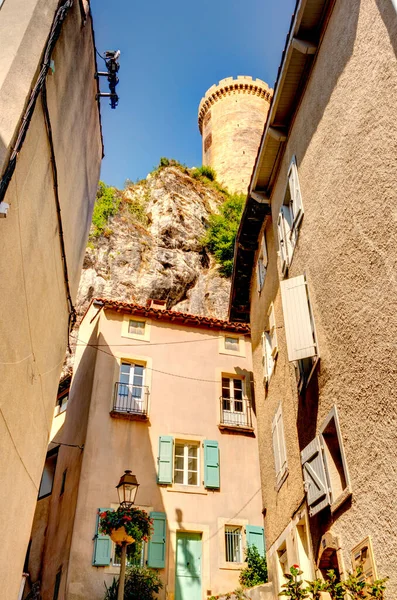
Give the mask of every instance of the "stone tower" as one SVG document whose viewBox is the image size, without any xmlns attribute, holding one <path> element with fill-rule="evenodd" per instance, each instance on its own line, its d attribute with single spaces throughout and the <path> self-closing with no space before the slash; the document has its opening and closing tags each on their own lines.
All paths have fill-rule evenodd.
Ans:
<svg viewBox="0 0 397 600">
<path fill-rule="evenodd" d="M 232 192 L 246 193 L 248 187 L 273 92 L 266 83 L 258 79 L 254 80 L 247 76 L 238 76 L 237 79 L 226 78 L 209 88 L 199 105 L 198 118 L 199 129 L 202 136 L 203 158 L 203 165 L 209 165 L 215 169 L 218 181 L 224 185 Z"/>
</svg>

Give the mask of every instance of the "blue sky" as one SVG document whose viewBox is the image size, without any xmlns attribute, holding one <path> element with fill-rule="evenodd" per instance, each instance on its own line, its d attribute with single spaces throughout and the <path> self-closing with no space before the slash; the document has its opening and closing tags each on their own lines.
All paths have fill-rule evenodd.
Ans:
<svg viewBox="0 0 397 600">
<path fill-rule="evenodd" d="M 102 53 L 108 49 L 121 49 L 118 93 L 121 99 L 116 110 L 111 110 L 107 99 L 102 99 L 102 119 L 105 147 L 101 178 L 109 184 L 122 188 L 126 179 L 136 180 L 145 177 L 158 163 L 161 156 L 176 159 L 190 166 L 201 165 L 201 139 L 197 124 L 197 111 L 200 100 L 209 87 L 227 76 L 248 75 L 265 80 L 272 87 L 274 82 L 296 0 L 202 0 L 198 3 L 187 0 L 139 2 L 135 0 L 92 0 L 92 7 L 97 49 Z M 101 81 L 102 91 L 107 91 L 105 81 Z M 98 68 L 103 69 L 103 62 L 98 58 Z"/>
</svg>

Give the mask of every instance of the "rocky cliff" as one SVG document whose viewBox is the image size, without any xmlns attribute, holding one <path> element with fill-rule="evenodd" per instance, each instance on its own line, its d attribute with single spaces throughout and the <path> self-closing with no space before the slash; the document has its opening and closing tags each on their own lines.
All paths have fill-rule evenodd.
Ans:
<svg viewBox="0 0 397 600">
<path fill-rule="evenodd" d="M 201 241 L 205 233 L 209 217 L 212 213 L 217 212 L 225 197 L 212 182 L 193 177 L 192 171 L 177 165 L 159 168 L 142 181 L 128 186 L 123 192 L 118 193 L 117 209 L 107 220 L 106 228 L 100 232 L 92 230 L 85 258 L 76 307 L 81 317 L 91 298 L 96 296 L 136 302 L 144 304 L 148 298 L 166 299 L 168 308 L 196 314 L 226 318 L 231 281 L 221 276 L 212 256 L 205 250 Z"/>
</svg>

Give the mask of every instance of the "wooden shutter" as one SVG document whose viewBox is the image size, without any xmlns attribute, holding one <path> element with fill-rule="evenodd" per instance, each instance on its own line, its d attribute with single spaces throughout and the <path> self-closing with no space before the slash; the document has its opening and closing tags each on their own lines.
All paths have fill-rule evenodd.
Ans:
<svg viewBox="0 0 397 600">
<path fill-rule="evenodd" d="M 106 508 L 99 508 L 96 518 L 96 527 L 94 539 L 94 547 L 92 564 L 95 566 L 106 566 L 110 564 L 111 554 L 111 540 L 109 536 L 99 533 L 99 516 L 101 512 L 107 511 L 112 509 Z"/>
<path fill-rule="evenodd" d="M 153 521 L 153 532 L 150 538 L 148 546 L 148 566 L 154 568 L 165 568 L 166 544 L 166 514 L 161 512 L 151 512 L 150 517 Z"/>
<path fill-rule="evenodd" d="M 246 538 L 247 546 L 255 546 L 257 549 L 260 556 L 265 557 L 265 545 L 264 532 L 264 528 L 259 526 L 247 525 L 246 528 Z"/>
<path fill-rule="evenodd" d="M 298 172 L 296 163 L 295 158 L 291 164 L 289 169 L 288 178 L 291 200 L 292 207 L 293 227 L 297 228 L 299 225 L 304 213 L 300 188 Z"/>
<path fill-rule="evenodd" d="M 267 268 L 268 262 L 268 255 L 267 251 L 266 236 L 264 231 L 262 239 L 262 247 L 261 245 L 262 252 L 263 264 L 265 268 Z"/>
<path fill-rule="evenodd" d="M 272 350 L 271 337 L 267 332 L 263 332 L 262 337 L 263 366 L 264 377 L 265 381 L 269 381 L 272 373 L 273 372 L 274 362 L 272 354 Z"/>
<path fill-rule="evenodd" d="M 271 352 L 273 357 L 277 355 L 278 351 L 278 344 L 276 326 L 274 310 L 274 306 L 271 302 L 268 313 L 269 319 L 269 328 L 271 347 Z"/>
<path fill-rule="evenodd" d="M 288 259 L 287 242 L 285 234 L 284 219 L 283 207 L 282 206 L 280 212 L 278 216 L 277 226 L 278 232 L 279 246 L 281 265 L 282 273 L 285 274 L 288 268 L 289 264 Z"/>
<path fill-rule="evenodd" d="M 220 471 L 219 450 L 219 446 L 217 441 L 204 440 L 204 486 L 207 488 L 216 489 L 220 489 Z"/>
<path fill-rule="evenodd" d="M 289 361 L 294 361 L 317 355 L 307 290 L 307 284 L 304 275 L 281 281 L 281 291 L 285 329 Z"/>
<path fill-rule="evenodd" d="M 278 437 L 277 416 L 277 412 L 273 419 L 272 424 L 272 435 L 273 449 L 275 464 L 275 468 L 276 476 L 277 478 L 279 474 L 281 469 L 280 459 L 279 444 Z"/>
<path fill-rule="evenodd" d="M 330 504 L 330 497 L 326 472 L 326 468 L 323 456 L 319 437 L 316 437 L 301 453 L 301 460 L 303 468 L 303 474 L 307 496 L 307 502 L 310 509 L 309 514 L 312 516 L 319 512 L 328 505 Z"/>
<path fill-rule="evenodd" d="M 160 436 L 159 441 L 158 473 L 158 483 L 165 484 L 171 484 L 173 480 L 173 438 L 170 436 Z"/>
</svg>

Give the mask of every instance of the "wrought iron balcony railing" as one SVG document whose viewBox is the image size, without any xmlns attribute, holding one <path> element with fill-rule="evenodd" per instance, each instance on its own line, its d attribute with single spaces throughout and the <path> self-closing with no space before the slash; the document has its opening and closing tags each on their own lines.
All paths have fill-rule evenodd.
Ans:
<svg viewBox="0 0 397 600">
<path fill-rule="evenodd" d="M 247 398 L 242 398 L 220 397 L 220 424 L 225 426 L 237 428 L 252 428 L 251 408 Z"/>
<path fill-rule="evenodd" d="M 148 386 L 140 386 L 132 384 L 125 384 L 120 382 L 116 382 L 115 385 L 112 414 L 116 415 L 120 414 L 132 416 L 136 415 L 137 417 L 144 418 L 147 416 L 148 408 L 148 404 L 149 390 Z"/>
</svg>

